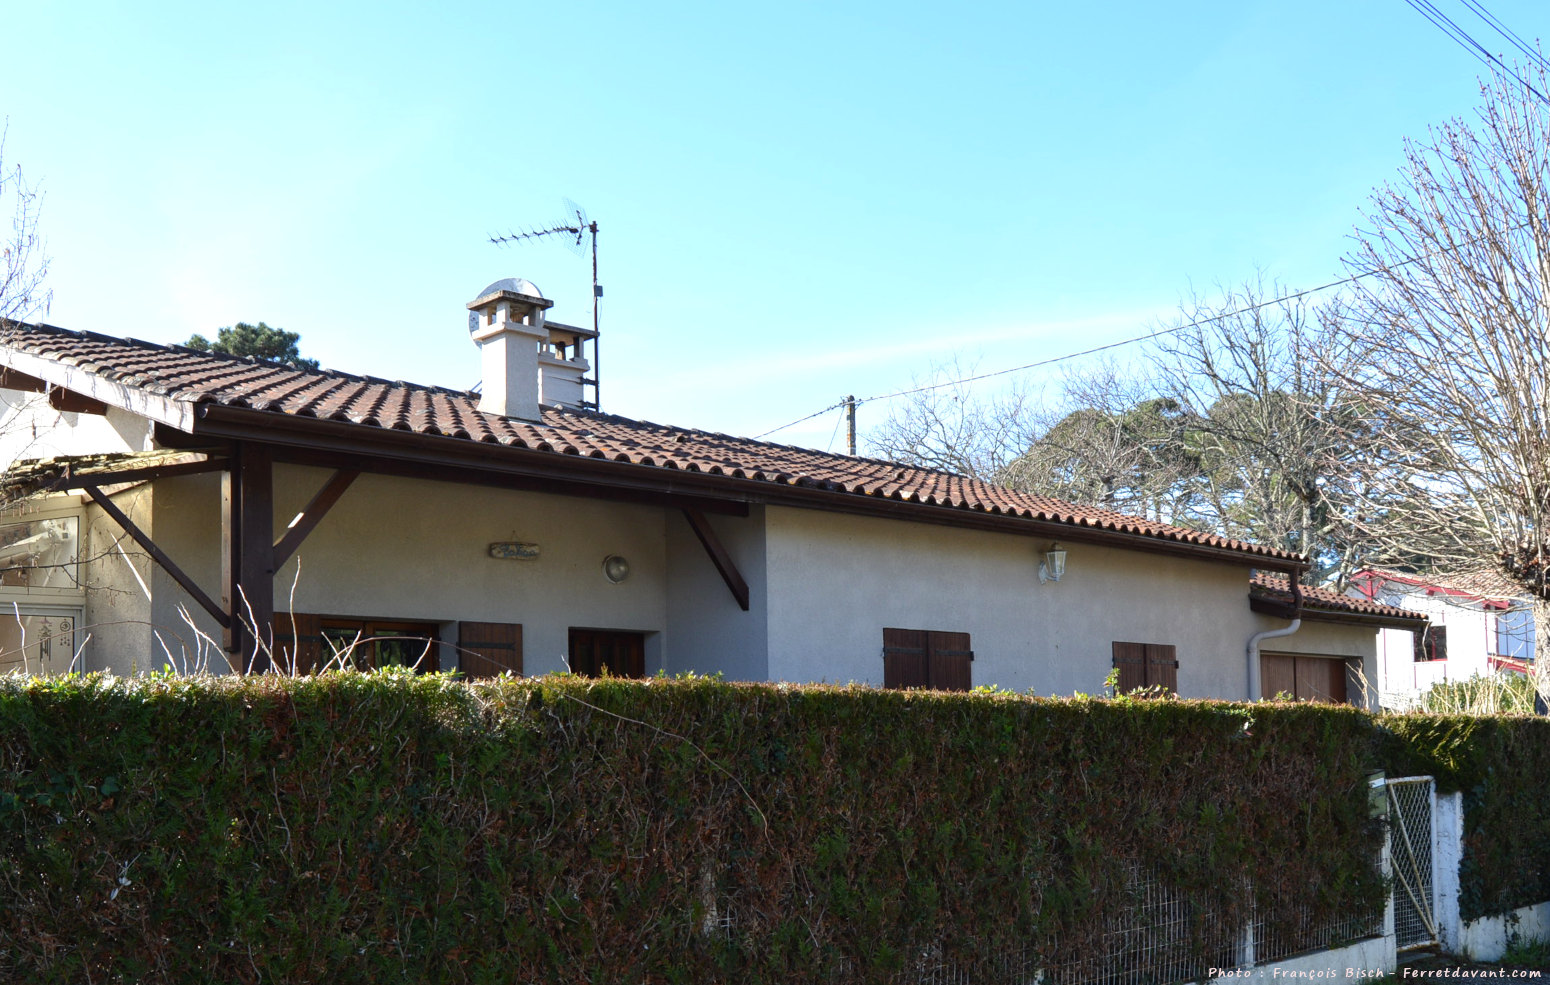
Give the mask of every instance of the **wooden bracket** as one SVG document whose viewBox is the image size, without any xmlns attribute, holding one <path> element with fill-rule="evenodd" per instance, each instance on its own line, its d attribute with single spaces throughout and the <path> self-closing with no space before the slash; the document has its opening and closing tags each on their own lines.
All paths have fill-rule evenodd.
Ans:
<svg viewBox="0 0 1550 985">
<path fill-rule="evenodd" d="M 203 608 L 225 629 L 230 627 L 230 616 L 215 602 L 177 565 L 96 485 L 87 485 L 83 489 L 97 505 L 116 522 L 143 549 Z"/>
<path fill-rule="evenodd" d="M 69 412 L 100 416 L 106 415 L 108 407 L 106 403 L 62 387 L 52 386 L 48 389 L 48 402 L 51 407 L 61 412 Z"/>
<path fill-rule="evenodd" d="M 332 476 L 306 506 L 291 522 L 286 532 L 274 546 L 273 569 L 278 571 L 361 473 L 356 470 L 340 469 Z"/>
<path fill-rule="evenodd" d="M 696 509 L 684 508 L 682 512 L 736 601 L 742 610 L 748 611 L 750 607 L 750 597 L 748 585 L 702 512 Z"/>
</svg>

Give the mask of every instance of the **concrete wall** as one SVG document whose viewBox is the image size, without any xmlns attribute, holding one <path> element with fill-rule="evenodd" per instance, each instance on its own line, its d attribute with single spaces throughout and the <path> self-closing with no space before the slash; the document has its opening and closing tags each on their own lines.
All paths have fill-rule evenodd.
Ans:
<svg viewBox="0 0 1550 985">
<path fill-rule="evenodd" d="M 338 616 L 422 620 L 442 624 L 445 642 L 455 642 L 456 620 L 522 623 L 525 672 L 532 674 L 565 669 L 570 627 L 647 632 L 647 673 L 660 668 L 667 621 L 667 540 L 662 508 L 363 474 L 276 576 L 276 608 Z M 204 475 L 157 482 L 158 543 L 215 599 L 220 594 L 219 475 Z M 275 467 L 276 537 L 332 473 L 322 469 Z M 176 604 L 196 607 L 170 579 L 160 576 L 155 584 L 157 625 L 177 625 Z M 508 540 L 539 544 L 540 557 L 516 562 L 489 557 L 489 544 Z M 607 554 L 620 554 L 630 561 L 630 578 L 615 586 L 603 576 L 601 564 Z M 215 624 L 201 613 L 195 619 L 209 632 Z M 450 648 L 443 653 L 443 667 L 455 665 Z"/>
<path fill-rule="evenodd" d="M 711 516 L 707 519 L 749 586 L 750 610 L 741 610 L 681 512 L 666 511 L 668 640 L 665 670 L 672 672 L 721 673 L 734 680 L 769 680 L 768 623 L 768 588 L 766 576 L 766 524 L 764 507 L 754 506 L 747 518 Z"/>
</svg>

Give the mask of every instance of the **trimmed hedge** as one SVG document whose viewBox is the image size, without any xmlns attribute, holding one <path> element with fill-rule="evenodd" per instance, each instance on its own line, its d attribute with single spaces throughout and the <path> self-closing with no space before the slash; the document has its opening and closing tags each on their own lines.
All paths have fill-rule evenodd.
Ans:
<svg viewBox="0 0 1550 985">
<path fill-rule="evenodd" d="M 1467 920 L 1550 900 L 1550 719 L 1526 716 L 1405 715 L 1380 718 L 1386 733 L 1383 756 L 1391 776 L 1433 774 L 1440 792 L 1462 792 L 1464 805 L 1464 843 L 1460 869 L 1460 913 Z"/>
<path fill-rule="evenodd" d="M 1248 913 L 1251 872 L 1261 918 L 1285 930 L 1380 905 L 1383 887 L 1369 864 L 1382 833 L 1369 816 L 1366 775 L 1373 762 L 1372 718 L 1354 710 L 1304 705 L 1032 698 L 812 686 L 736 685 L 701 679 L 634 682 L 563 677 L 477 683 L 389 673 L 305 678 L 4 679 L 0 687 L 0 980 L 32 982 L 696 982 L 889 981 L 930 950 L 975 976 L 991 973 L 998 956 L 1031 947 L 1042 966 L 1099 953 L 1138 868 L 1216 909 L 1195 911 L 1193 952 L 1213 961 Z"/>
</svg>

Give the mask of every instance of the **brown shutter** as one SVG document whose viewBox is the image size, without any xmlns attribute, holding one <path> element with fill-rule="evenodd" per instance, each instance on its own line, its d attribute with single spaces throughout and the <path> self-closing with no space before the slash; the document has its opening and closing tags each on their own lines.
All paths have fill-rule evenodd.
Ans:
<svg viewBox="0 0 1550 985">
<path fill-rule="evenodd" d="M 1343 704 L 1346 700 L 1345 661 L 1340 659 L 1298 656 L 1296 660 L 1297 696 L 1299 700 L 1339 703 Z"/>
<path fill-rule="evenodd" d="M 928 635 L 925 631 L 885 628 L 883 632 L 884 686 L 888 688 L 923 688 L 931 686 L 928 656 Z"/>
<path fill-rule="evenodd" d="M 967 691 L 972 689 L 972 652 L 969 634 L 954 632 L 928 632 L 927 637 L 927 671 L 930 687 L 937 690 L 956 691 Z"/>
<path fill-rule="evenodd" d="M 1178 662 L 1175 645 L 1145 644 L 1146 682 L 1148 687 L 1163 687 L 1170 693 L 1176 694 L 1178 690 L 1177 679 Z"/>
<path fill-rule="evenodd" d="M 305 674 L 318 672 L 324 661 L 323 654 L 329 651 L 324 647 L 321 625 L 321 617 L 314 613 L 276 613 L 274 621 L 273 661 L 276 667 L 285 673 Z"/>
<path fill-rule="evenodd" d="M 1116 694 L 1126 694 L 1146 686 L 1146 648 L 1144 644 L 1121 642 L 1112 642 L 1113 666 L 1119 671 Z"/>
<path fill-rule="evenodd" d="M 1261 698 L 1271 699 L 1283 693 L 1293 698 L 1297 697 L 1297 683 L 1296 662 L 1293 656 L 1279 654 L 1261 654 L 1260 660 L 1261 680 Z"/>
<path fill-rule="evenodd" d="M 523 671 L 522 648 L 522 625 L 516 624 L 463 621 L 459 623 L 459 667 L 464 675 L 471 678 L 493 677 L 507 671 L 519 677 Z"/>
</svg>

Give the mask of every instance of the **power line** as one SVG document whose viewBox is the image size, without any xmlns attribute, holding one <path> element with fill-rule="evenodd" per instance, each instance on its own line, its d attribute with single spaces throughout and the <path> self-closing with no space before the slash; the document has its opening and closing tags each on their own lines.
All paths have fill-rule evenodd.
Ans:
<svg viewBox="0 0 1550 985">
<path fill-rule="evenodd" d="M 855 405 L 953 386 L 970 383 L 1036 368 L 1047 366 L 1148 340 L 1274 305 L 1295 300 L 1371 276 L 1377 271 L 1370 271 L 1246 306 L 1187 323 L 1165 327 L 1144 334 L 1078 351 L 973 376 L 926 384 L 906 389 L 854 399 Z M 843 399 L 816 412 L 754 436 L 757 440 L 807 421 L 844 406 L 847 402 Z"/>
<path fill-rule="evenodd" d="M 1493 54 L 1438 8 L 1429 0 L 1405 0 L 1405 2 L 1482 63 L 1513 78 L 1542 102 L 1550 106 L 1550 99 L 1543 93 Z"/>
<path fill-rule="evenodd" d="M 1493 14 L 1478 0 L 1461 0 L 1471 8 L 1499 34 L 1505 38 L 1529 59 L 1544 68 L 1550 69 L 1550 65 L 1536 47 L 1530 45 Z"/>
</svg>

